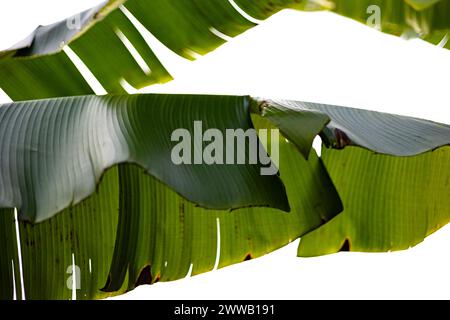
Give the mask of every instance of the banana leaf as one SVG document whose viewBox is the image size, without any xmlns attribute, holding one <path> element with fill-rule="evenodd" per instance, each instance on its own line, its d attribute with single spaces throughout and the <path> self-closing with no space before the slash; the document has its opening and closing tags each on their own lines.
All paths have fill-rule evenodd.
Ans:
<svg viewBox="0 0 450 320">
<path fill-rule="evenodd" d="M 442 147 L 450 143 L 450 127 L 429 121 L 362 110 L 309 103 L 246 97 L 174 95 L 108 95 L 72 97 L 19 102 L 1 106 L 0 128 L 5 130 L 1 166 L 2 190 L 12 190 L 2 194 L 0 205 L 18 207 L 19 211 L 24 280 L 26 297 L 33 299 L 54 299 L 71 298 L 72 292 L 67 285 L 67 271 L 73 262 L 72 255 L 79 270 L 80 286 L 77 298 L 101 298 L 131 290 L 138 285 L 180 279 L 190 271 L 193 275 L 260 256 L 274 250 L 307 233 L 306 239 L 340 219 L 339 212 L 352 212 L 354 204 L 342 207 L 340 184 L 335 188 L 326 155 L 324 164 L 311 148 L 312 140 L 318 133 L 332 150 L 355 148 L 376 155 L 397 159 L 413 166 L 423 155 L 430 155 L 421 165 L 445 165 L 448 149 Z M 172 130 L 183 125 L 193 132 L 192 122 L 196 119 L 204 120 L 205 128 L 278 128 L 282 134 L 278 137 L 280 176 L 261 177 L 255 167 L 244 165 L 191 165 L 175 168 L 171 162 L 169 137 Z M 450 177 L 446 170 L 428 185 L 424 180 L 428 175 L 412 170 L 406 172 L 416 179 L 413 184 L 402 168 L 392 167 L 389 161 L 385 167 L 399 173 L 393 181 L 414 191 L 409 197 L 415 198 L 418 184 L 437 196 L 423 203 L 437 209 L 432 227 L 436 228 L 447 223 L 445 189 L 440 183 Z M 429 219 L 429 210 L 421 211 L 419 205 L 406 224 L 415 230 L 423 228 L 423 221 Z M 409 233 L 404 231 L 402 242 L 412 246 L 429 233 Z M 400 201 L 391 209 L 392 216 L 410 207 L 408 202 Z M 405 223 L 408 217 L 382 220 L 389 225 Z M 265 150 L 272 151 L 273 140 L 265 140 Z M 241 208 L 249 205 L 266 205 L 274 208 Z M 436 153 L 437 149 L 442 156 L 430 163 Z M 383 200 L 385 191 L 382 187 L 378 192 Z M 372 173 L 370 166 L 360 169 Z M 318 254 L 324 253 L 319 249 L 311 249 Z M 386 209 L 381 201 L 380 212 Z M 219 209 L 226 208 L 235 210 L 228 212 Z M 12 278 L 3 280 L 11 284 Z"/>
</svg>

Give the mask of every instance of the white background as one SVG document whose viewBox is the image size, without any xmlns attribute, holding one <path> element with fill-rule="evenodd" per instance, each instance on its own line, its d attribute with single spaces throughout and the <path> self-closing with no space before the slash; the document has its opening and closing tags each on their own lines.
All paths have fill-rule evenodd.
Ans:
<svg viewBox="0 0 450 320">
<path fill-rule="evenodd" d="M 304 13 L 293 11 L 283 11 L 255 28 L 236 38 L 210 54 L 191 63 L 168 53 L 156 43 L 153 49 L 176 79 L 169 84 L 155 86 L 142 90 L 146 92 L 166 92 L 246 94 L 321 102 L 370 109 L 419 117 L 450 124 L 449 80 L 450 70 L 450 52 L 419 41 L 407 41 L 383 34 L 357 23 L 329 13 Z M 417 247 L 403 252 L 377 254 L 341 253 L 324 257 L 306 259 L 296 258 L 297 241 L 282 249 L 258 259 L 205 274 L 170 283 L 159 283 L 153 286 L 141 287 L 118 298 L 125 299 L 245 299 L 386 298 L 450 298 L 450 253 L 450 230 L 448 226 L 428 238 Z M 0 6 L 0 48 L 6 48 L 25 37 L 39 24 L 48 24 L 88 8 L 100 2 L 92 0 L 3 0 Z M 0 92 L 0 103 L 9 101 L 8 97 Z"/>
</svg>

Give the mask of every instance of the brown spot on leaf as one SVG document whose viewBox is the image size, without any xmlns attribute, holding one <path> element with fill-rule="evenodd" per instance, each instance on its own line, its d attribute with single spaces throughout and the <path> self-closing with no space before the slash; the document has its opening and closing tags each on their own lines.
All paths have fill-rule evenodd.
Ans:
<svg viewBox="0 0 450 320">
<path fill-rule="evenodd" d="M 140 285 L 147 285 L 155 283 L 159 281 L 160 280 L 160 276 L 159 274 L 155 277 L 153 279 L 153 276 L 151 272 L 151 267 L 150 265 L 146 265 L 141 271 L 137 280 L 135 284 L 136 287 Z"/>
<path fill-rule="evenodd" d="M 249 255 L 248 253 L 244 259 L 244 261 L 248 261 L 254 258 L 252 256 L 249 252 Z"/>
<path fill-rule="evenodd" d="M 31 247 L 36 245 L 34 244 L 36 244 L 34 240 L 26 240 L 26 246 Z"/>
<path fill-rule="evenodd" d="M 339 251 L 342 252 L 350 252 L 351 250 L 351 244 L 349 240 L 350 239 L 345 239 L 345 240 Z"/>
</svg>

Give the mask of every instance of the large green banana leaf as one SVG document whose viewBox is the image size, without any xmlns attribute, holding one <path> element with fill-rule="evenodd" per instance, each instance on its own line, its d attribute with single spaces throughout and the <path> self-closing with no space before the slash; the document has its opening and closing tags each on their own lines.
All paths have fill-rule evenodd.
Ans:
<svg viewBox="0 0 450 320">
<path fill-rule="evenodd" d="M 321 132 L 321 136 L 326 145 L 337 149 L 341 149 L 348 145 L 358 146 L 378 153 L 397 156 L 411 156 L 418 155 L 445 145 L 449 144 L 450 134 L 450 126 L 420 119 L 359 109 L 314 103 L 280 100 L 272 100 L 256 99 L 252 102 L 257 104 L 262 113 L 272 120 L 273 109 L 282 110 L 284 114 L 300 113 L 305 119 L 305 114 L 311 114 L 325 116 L 330 120 Z M 293 135 L 286 135 L 295 141 L 296 136 L 306 137 L 309 133 L 297 129 Z M 283 119 L 278 125 L 282 131 L 287 124 L 291 124 L 293 117 L 289 115 L 288 119 Z M 312 119 L 306 119 L 309 124 L 314 123 Z M 313 129 L 308 131 L 315 132 Z"/>
<path fill-rule="evenodd" d="M 108 168 L 119 163 L 135 163 L 145 168 L 147 172 L 196 204 L 213 209 L 232 209 L 249 206 L 266 206 L 290 211 L 283 185 L 276 175 L 261 175 L 261 165 L 255 164 L 236 165 L 217 163 L 204 163 L 201 158 L 204 141 L 200 134 L 209 129 L 216 129 L 225 137 L 226 131 L 238 129 L 246 131 L 252 128 L 249 113 L 249 101 L 248 97 L 165 95 L 131 95 L 127 96 L 85 96 L 21 102 L 2 106 L 0 112 L 1 159 L 0 164 L 0 205 L 19 209 L 19 216 L 23 221 L 40 222 L 69 206 L 77 204 L 93 193 L 104 171 Z M 181 127 L 192 133 L 189 142 L 193 144 L 192 156 L 188 158 L 192 165 L 178 165 L 171 161 L 174 144 L 172 133 Z M 236 149 L 238 142 L 226 141 L 235 144 L 232 150 L 224 150 L 220 161 L 231 156 L 234 164 L 239 153 Z M 244 151 L 249 152 L 250 148 L 248 138 Z M 326 118 L 316 132 L 327 122 Z M 202 121 L 198 126 L 193 124 Z"/>
<path fill-rule="evenodd" d="M 52 25 L 38 27 L 28 38 L 9 49 L 0 53 L 0 87 L 14 100 L 43 98 L 91 93 L 91 89 L 76 68 L 63 49 L 68 46 L 85 64 L 108 93 L 123 93 L 122 79 L 135 88 L 140 88 L 156 82 L 164 82 L 172 78 L 152 51 L 148 32 L 155 36 L 167 47 L 185 58 L 192 59 L 198 54 L 204 54 L 224 43 L 223 35 L 234 36 L 252 27 L 254 23 L 244 18 L 235 8 L 236 6 L 255 18 L 264 19 L 284 8 L 293 8 L 303 10 L 329 10 L 365 23 L 372 14 L 367 9 L 377 5 L 380 10 L 380 21 L 382 30 L 399 35 L 413 32 L 418 36 L 437 44 L 446 45 L 445 39 L 450 27 L 450 0 L 396 0 L 340 0 L 330 1 L 264 0 L 260 1 L 198 0 L 193 1 L 175 0 L 111 0 L 80 14 L 78 20 L 72 17 Z"/>
</svg>

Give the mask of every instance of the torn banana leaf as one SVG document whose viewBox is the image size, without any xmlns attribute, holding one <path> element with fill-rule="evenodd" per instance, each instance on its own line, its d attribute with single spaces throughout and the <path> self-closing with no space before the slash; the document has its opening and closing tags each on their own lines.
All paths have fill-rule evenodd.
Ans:
<svg viewBox="0 0 450 320">
<path fill-rule="evenodd" d="M 254 25 L 239 14 L 228 1 L 195 1 L 161 0 L 150 1 L 136 0 L 129 1 L 119 0 L 112 0 L 80 14 L 49 26 L 40 26 L 25 40 L 0 54 L 0 86 L 13 100 L 32 99 L 88 94 L 93 93 L 63 49 L 68 46 L 84 63 L 103 87 L 110 93 L 125 93 L 121 83 L 124 81 L 133 87 L 140 88 L 154 83 L 167 82 L 171 76 L 155 55 L 149 42 L 149 32 L 176 53 L 188 59 L 194 59 L 196 54 L 204 54 L 223 44 L 225 40 L 217 36 L 218 31 L 230 36 L 239 34 Z"/>
<path fill-rule="evenodd" d="M 112 96 L 86 96 L 28 101 L 8 104 L 0 106 L 0 154 L 0 207 L 19 208 L 19 219 L 34 222 L 41 222 L 68 207 L 77 204 L 92 194 L 106 169 L 121 163 L 135 163 L 145 168 L 147 172 L 189 200 L 201 206 L 214 209 L 232 209 L 249 206 L 267 206 L 289 211 L 289 206 L 282 181 L 275 175 L 261 175 L 262 162 L 250 163 L 251 139 L 244 139 L 245 164 L 234 165 L 241 155 L 237 145 L 240 141 L 234 136 L 228 139 L 228 130 L 245 132 L 253 128 L 250 117 L 248 97 L 184 95 L 138 95 Z M 215 129 L 231 147 L 212 151 L 222 158 L 206 164 L 203 133 L 209 129 Z M 174 160 L 175 147 L 180 138 L 187 146 L 182 152 L 187 161 L 181 165 Z M 173 136 L 179 130 L 184 130 L 187 135 Z"/>
<path fill-rule="evenodd" d="M 20 228 L 25 296 L 29 299 L 67 299 L 72 297 L 73 263 L 76 267 L 76 279 L 81 285 L 76 291 L 78 299 L 102 298 L 130 290 L 140 284 L 179 279 L 187 274 L 192 263 L 192 275 L 208 271 L 215 266 L 219 231 L 220 235 L 220 259 L 216 264 L 222 267 L 271 252 L 326 222 L 343 210 L 340 199 L 319 158 L 312 152 L 308 161 L 297 151 L 301 148 L 280 137 L 280 175 L 265 176 L 260 174 L 261 165 L 228 165 L 212 164 L 173 165 L 171 149 L 176 143 L 170 139 L 175 129 L 186 128 L 195 137 L 194 121 L 202 120 L 203 129 L 252 129 L 254 122 L 260 128 L 274 128 L 266 119 L 250 118 L 251 98 L 242 96 L 148 95 L 106 95 L 73 97 L 27 101 L 0 106 L 1 147 L 3 156 L 0 160 L 1 205 L 5 207 L 19 207 L 19 219 L 41 223 L 20 222 Z M 1 288 L 5 295 L 12 293 L 12 272 L 4 272 L 6 286 Z M 257 208 L 239 209 L 231 212 L 199 208 L 199 204 L 210 208 L 231 209 L 246 206 L 271 206 L 275 208 Z M 318 134 L 329 118 L 323 117 L 324 122 L 310 130 Z M 8 268 L 11 257 L 2 257 L 2 267 Z M 12 220 L 1 224 L 14 232 Z M 270 138 L 265 148 L 272 151 Z M 5 240 L 4 244 L 13 246 L 15 242 Z M 292 211 L 288 214 L 276 208 Z"/>
<path fill-rule="evenodd" d="M 418 37 L 423 37 L 428 36 L 436 32 L 444 31 L 448 32 L 450 28 L 450 0 L 441 0 L 437 1 L 433 0 L 418 1 L 414 0 L 395 1 L 385 0 L 335 0 L 330 1 L 333 5 L 332 11 L 363 23 L 373 27 L 379 27 L 382 31 L 399 36 L 411 30 L 415 32 Z M 376 25 L 379 21 L 380 25 Z"/>
<path fill-rule="evenodd" d="M 24 289 L 27 300 L 60 299 L 72 299 L 75 290 L 77 300 L 105 298 L 112 295 L 99 290 L 106 282 L 112 258 L 116 236 L 119 202 L 118 168 L 114 167 L 106 172 L 96 192 L 90 197 L 76 206 L 68 208 L 55 216 L 38 224 L 20 222 L 20 240 L 22 252 Z M 7 290 L 3 286 L 0 291 Z M 122 288 L 117 294 L 124 292 Z"/>
<path fill-rule="evenodd" d="M 176 54 L 191 60 L 199 54 L 205 54 L 223 44 L 227 38 L 235 36 L 254 26 L 254 22 L 249 21 L 236 10 L 236 6 L 255 18 L 264 19 L 285 8 L 304 10 L 329 10 L 370 25 L 378 22 L 373 15 L 379 14 L 380 29 L 398 35 L 420 37 L 435 44 L 448 47 L 448 34 L 450 26 L 450 0 L 431 1 L 407 0 L 402 1 L 380 0 L 347 0 L 331 1 L 265 0 L 257 1 L 237 0 L 233 2 L 226 0 L 198 0 L 194 1 L 174 0 L 111 0 L 91 9 L 51 25 L 38 27 L 29 37 L 7 50 L 0 53 L 0 87 L 14 100 L 32 99 L 89 94 L 93 92 L 81 75 L 67 54 L 71 50 L 87 67 L 108 93 L 125 93 L 124 83 L 136 88 L 170 80 L 171 76 L 155 54 L 152 49 L 155 37 Z"/>
<path fill-rule="evenodd" d="M 358 109 L 304 102 L 257 99 L 254 103 L 263 114 L 273 118 L 274 110 L 290 110 L 290 112 L 311 113 L 315 119 L 322 115 L 330 119 L 321 133 L 324 144 L 321 158 L 343 202 L 344 211 L 331 221 L 301 238 L 298 252 L 299 256 L 316 256 L 341 251 L 382 252 L 405 249 L 420 243 L 424 238 L 450 221 L 450 168 L 448 164 L 450 160 L 450 126 L 420 119 Z M 290 116 L 289 120 L 280 124 L 280 129 L 291 122 L 294 116 Z M 297 132 L 304 137 L 299 128 Z"/>
</svg>

